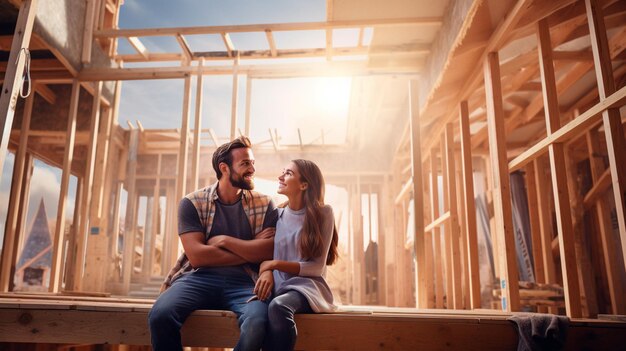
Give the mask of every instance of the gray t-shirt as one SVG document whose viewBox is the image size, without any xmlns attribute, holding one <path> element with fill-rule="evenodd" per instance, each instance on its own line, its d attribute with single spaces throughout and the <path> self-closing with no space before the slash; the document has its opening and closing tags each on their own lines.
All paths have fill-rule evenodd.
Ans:
<svg viewBox="0 0 626 351">
<path fill-rule="evenodd" d="M 288 208 L 278 209 L 279 217 L 276 227 L 274 250 L 274 259 L 300 263 L 300 270 L 298 275 L 294 275 L 274 269 L 274 294 L 279 295 L 290 290 L 296 290 L 305 296 L 310 306 L 314 312 L 329 312 L 335 310 L 332 293 L 324 278 L 326 270 L 326 260 L 332 239 L 334 224 L 334 215 L 331 207 L 327 205 L 322 210 L 321 230 L 323 247 L 321 256 L 306 260 L 302 258 L 299 248 L 299 241 L 305 215 L 305 209 L 294 211 Z"/>
<path fill-rule="evenodd" d="M 218 199 L 215 203 L 215 215 L 209 236 L 209 238 L 218 235 L 226 235 L 244 240 L 252 240 L 254 237 L 240 198 L 238 201 L 232 204 L 223 204 Z M 192 202 L 188 198 L 183 198 L 179 205 L 179 212 L 178 229 L 179 235 L 190 232 L 200 232 L 204 233 L 206 229 L 202 225 L 196 209 Z M 201 270 L 225 276 L 237 276 L 241 275 L 248 276 L 242 265 L 234 266 L 202 267 Z M 270 201 L 263 224 L 263 228 L 270 227 L 275 227 L 277 218 L 276 208 L 272 200 Z M 252 264 L 250 266 L 258 271 L 258 265 Z"/>
</svg>

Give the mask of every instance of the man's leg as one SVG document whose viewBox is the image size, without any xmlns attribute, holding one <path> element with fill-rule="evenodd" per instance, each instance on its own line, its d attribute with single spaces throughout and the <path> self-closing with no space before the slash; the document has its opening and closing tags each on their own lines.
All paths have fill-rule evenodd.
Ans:
<svg viewBox="0 0 626 351">
<path fill-rule="evenodd" d="M 156 351 L 167 351 L 182 350 L 180 329 L 187 318 L 193 311 L 200 309 L 211 309 L 218 304 L 221 298 L 221 286 L 223 279 L 200 273 L 194 272 L 176 280 L 173 285 L 159 296 L 149 313 L 148 319 L 151 335 L 152 348 Z"/>
<path fill-rule="evenodd" d="M 293 350 L 295 346 L 297 335 L 297 330 L 294 315 L 297 313 L 311 313 L 312 311 L 306 297 L 297 291 L 291 290 L 274 298 L 269 305 L 268 310 L 268 317 L 269 321 L 268 332 L 268 343 L 272 351 L 289 350 Z"/>
<path fill-rule="evenodd" d="M 265 336 L 267 321 L 267 302 L 256 300 L 245 302 L 254 295 L 253 291 L 254 285 L 249 277 L 246 279 L 242 280 L 225 290 L 224 300 L 228 309 L 236 313 L 238 317 L 238 322 L 240 329 L 240 337 L 234 351 L 257 351 L 261 349 Z"/>
</svg>

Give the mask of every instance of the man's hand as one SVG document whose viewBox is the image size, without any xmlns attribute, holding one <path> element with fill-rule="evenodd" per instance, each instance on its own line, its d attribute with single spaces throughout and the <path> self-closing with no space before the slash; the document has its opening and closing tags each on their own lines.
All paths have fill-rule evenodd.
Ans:
<svg viewBox="0 0 626 351">
<path fill-rule="evenodd" d="M 261 273 L 255 285 L 254 292 L 258 297 L 261 301 L 265 301 L 270 297 L 274 283 L 273 273 L 270 269 Z"/>
<path fill-rule="evenodd" d="M 274 237 L 275 235 L 275 228 L 273 227 L 267 227 L 257 234 L 255 235 L 255 239 L 269 239 Z"/>
</svg>

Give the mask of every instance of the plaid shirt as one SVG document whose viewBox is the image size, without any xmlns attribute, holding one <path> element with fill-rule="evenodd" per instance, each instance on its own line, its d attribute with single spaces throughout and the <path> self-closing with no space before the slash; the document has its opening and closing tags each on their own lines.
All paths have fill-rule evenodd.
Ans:
<svg viewBox="0 0 626 351">
<path fill-rule="evenodd" d="M 205 229 L 205 241 L 208 241 L 213 222 L 215 215 L 215 202 L 218 198 L 217 188 L 218 184 L 217 182 L 212 185 L 195 191 L 185 196 L 190 200 L 196 209 L 198 213 L 200 221 Z M 242 203 L 244 211 L 248 217 L 251 229 L 254 235 L 258 234 L 263 228 L 264 220 L 270 200 L 269 196 L 261 194 L 254 191 L 242 190 Z M 179 258 L 166 277 L 161 287 L 161 292 L 169 288 L 175 279 L 179 278 L 182 274 L 194 270 L 184 252 Z M 254 280 L 257 274 L 246 264 L 244 267 Z"/>
</svg>

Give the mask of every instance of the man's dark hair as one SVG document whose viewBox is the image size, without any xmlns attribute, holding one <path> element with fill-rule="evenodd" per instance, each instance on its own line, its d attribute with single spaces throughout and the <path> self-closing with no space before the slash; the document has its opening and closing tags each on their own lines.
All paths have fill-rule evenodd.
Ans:
<svg viewBox="0 0 626 351">
<path fill-rule="evenodd" d="M 242 148 L 251 148 L 252 145 L 248 137 L 244 136 L 241 136 L 227 143 L 221 145 L 217 148 L 213 154 L 212 160 L 212 164 L 214 169 L 216 173 L 217 179 L 221 179 L 222 173 L 219 168 L 219 164 L 223 162 L 227 164 L 229 168 L 232 167 L 232 162 L 233 160 L 231 151 L 235 149 Z"/>
</svg>

